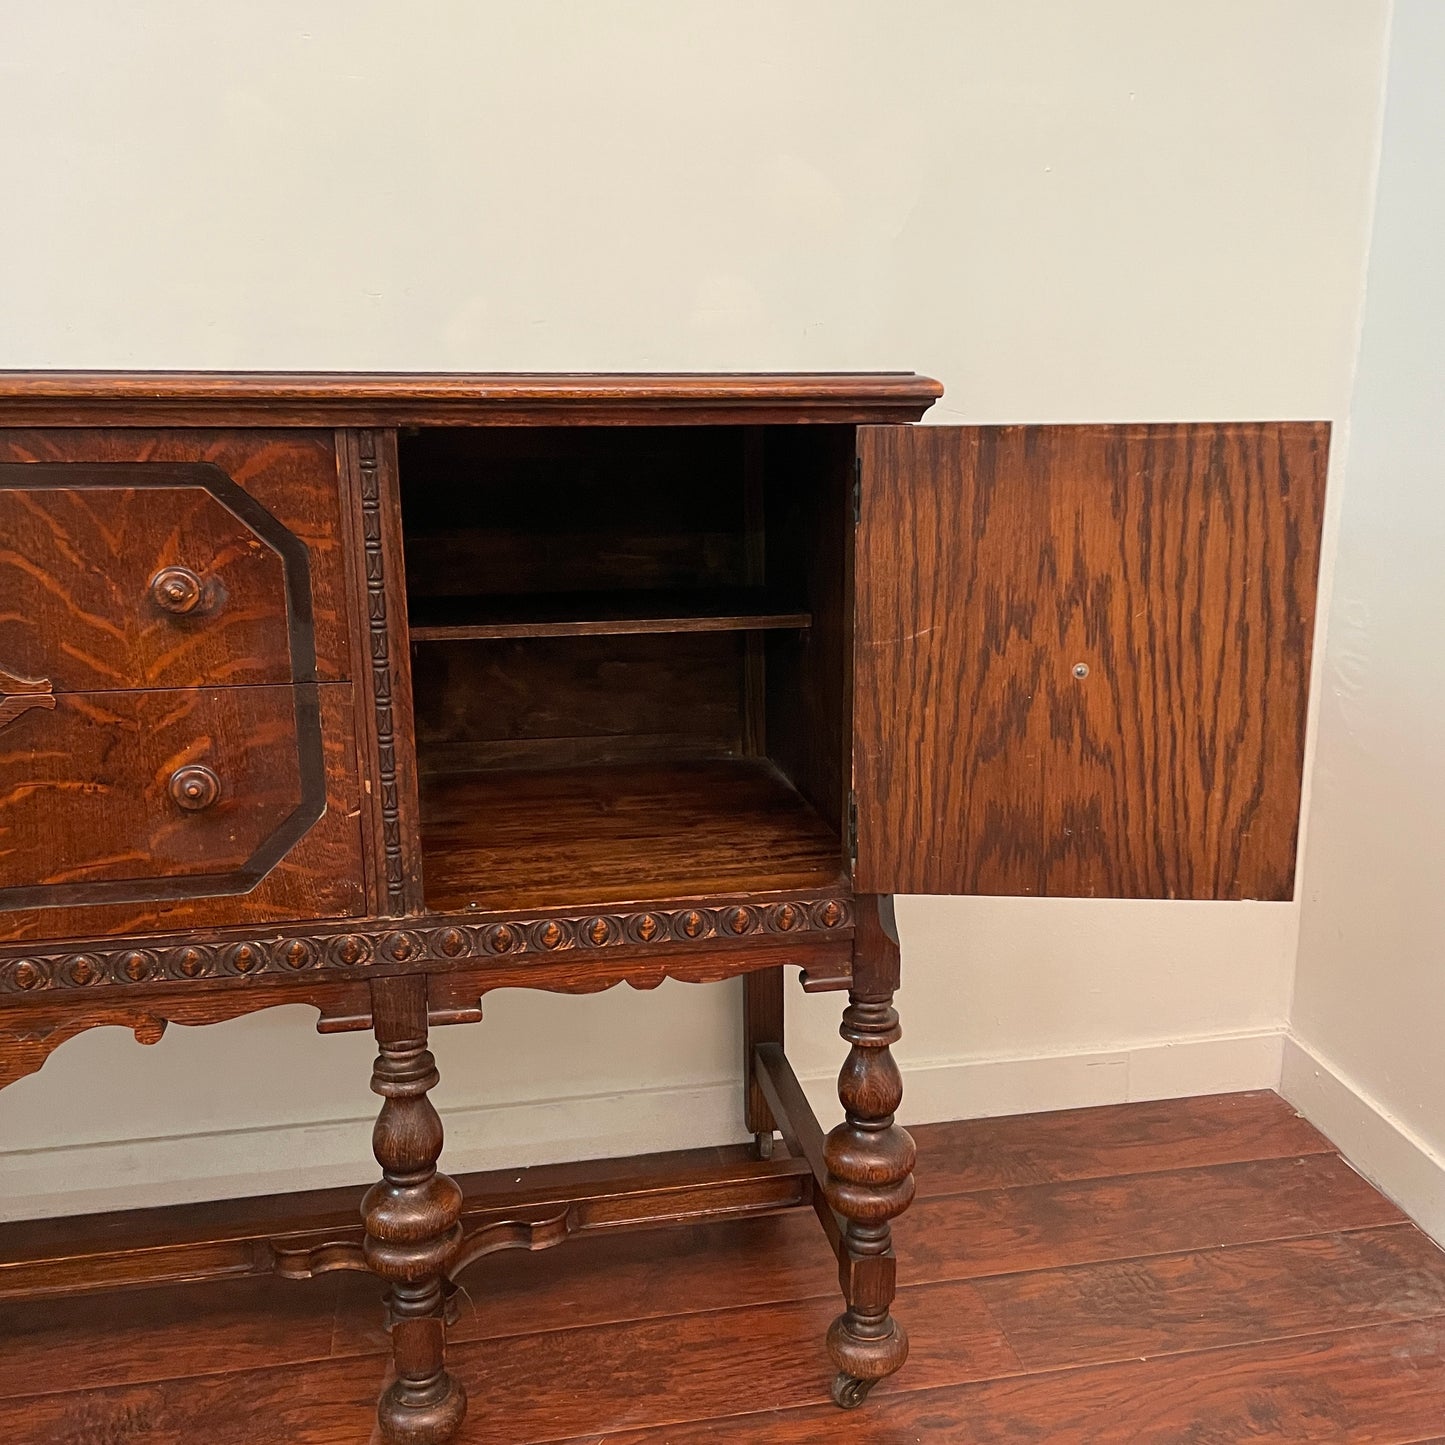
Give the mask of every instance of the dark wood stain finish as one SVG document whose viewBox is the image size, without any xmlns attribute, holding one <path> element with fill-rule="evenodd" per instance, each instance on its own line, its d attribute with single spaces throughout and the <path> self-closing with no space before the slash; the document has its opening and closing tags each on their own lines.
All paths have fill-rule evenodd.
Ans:
<svg viewBox="0 0 1445 1445">
<path fill-rule="evenodd" d="M 387 373 L 13 372 L 0 372 L 0 410 L 15 426 L 122 425 L 251 427 L 259 425 L 376 427 L 486 425 L 715 425 L 898 422 L 916 421 L 943 392 L 940 383 L 911 373 L 565 374 Z"/>
<path fill-rule="evenodd" d="M 428 781 L 441 777 L 465 789 L 464 775 L 493 769 L 544 770 L 629 763 L 656 764 L 658 760 L 739 758 L 743 751 L 743 724 L 740 712 L 742 653 L 737 637 L 723 632 L 679 636 L 535 637 L 464 644 L 450 641 L 417 647 L 413 667 L 417 698 L 416 735 L 420 764 Z"/>
<path fill-rule="evenodd" d="M 899 1246 L 916 1276 L 930 1278 L 942 1259 L 963 1259 L 970 1275 L 999 1274 L 1139 1257 L 1143 1238 L 1154 1252 L 1191 1251 L 1219 1240 L 1234 1245 L 1402 1223 L 1405 1216 L 1332 1152 L 1304 1157 L 1248 1161 L 1207 1168 L 950 1195 L 948 1208 L 934 1215 L 926 1239 L 914 1237 L 912 1213 L 898 1222 Z M 1068 1254 L 1060 1254 L 1060 1240 L 1067 1241 Z"/>
<path fill-rule="evenodd" d="M 778 1122 L 768 1103 L 764 1089 L 755 1072 L 755 1062 L 758 1048 L 771 1045 L 782 1053 L 785 1036 L 785 971 L 780 967 L 747 974 L 744 979 L 743 1039 L 742 1064 L 745 1123 L 755 1137 L 755 1144 L 762 1158 L 771 1158 L 773 1153 L 773 1135 Z"/>
<path fill-rule="evenodd" d="M 1022 1116 L 974 1119 L 928 1127 L 933 1147 L 921 1152 L 916 1171 L 919 1197 L 1093 1179 L 1334 1152 L 1324 1137 L 1272 1092 L 1260 1091 L 1138 1103 L 1110 1110 L 1111 1127 L 1105 1136 L 1094 1126 L 1099 1110 L 1082 1108 Z"/>
<path fill-rule="evenodd" d="M 881 1397 L 872 1411 L 845 1418 L 825 1407 L 796 1407 L 767 1416 L 745 1415 L 575 1438 L 564 1445 L 605 1440 L 606 1445 L 696 1445 L 700 1442 L 745 1442 L 749 1445 L 810 1445 L 822 1439 L 842 1445 L 900 1445 L 928 1439 L 976 1445 L 1179 1445 L 1194 1441 L 1244 1442 L 1261 1439 L 1349 1445 L 1415 1445 L 1437 1420 L 1445 1394 L 1445 1321 L 1437 1319 L 1146 1360 L 1117 1361 L 1083 1369 L 995 1378 Z M 501 1442 L 503 1434 L 477 1437 Z"/>
<path fill-rule="evenodd" d="M 807 611 L 773 610 L 766 595 L 742 588 L 731 593 L 669 596 L 644 593 L 609 599 L 600 605 L 594 596 L 562 595 L 508 606 L 492 599 L 449 598 L 419 600 L 411 607 L 410 641 L 489 640 L 540 637 L 613 636 L 660 633 L 804 630 L 812 624 Z"/>
<path fill-rule="evenodd" d="M 860 812 L 857 887 L 919 892 L 1212 899 L 1292 897 L 1328 428 L 1324 423 L 1220 425 L 860 429 L 862 492 L 857 563 L 855 776 Z"/>
<path fill-rule="evenodd" d="M 427 1095 L 440 1082 L 434 1058 L 426 1046 L 429 1025 L 426 980 L 414 976 L 381 980 L 371 988 L 377 1052 L 371 1088 L 384 1099 L 373 1134 L 373 1147 L 383 1178 L 366 1193 L 360 1208 L 366 1232 L 360 1253 L 366 1267 L 387 1282 L 386 1308 L 396 1377 L 382 1393 L 377 1415 L 381 1433 L 387 1441 L 444 1440 L 454 1435 L 468 1408 L 465 1387 L 445 1369 L 445 1283 L 462 1244 L 461 1189 L 436 1167 L 444 1137 L 441 1120 Z"/>
<path fill-rule="evenodd" d="M 750 892 L 831 887 L 841 882 L 842 865 L 837 837 L 767 763 L 732 762 L 477 773 L 426 780 L 435 797 L 422 822 L 429 906 L 440 913 L 481 908 L 530 909 Z"/>
<path fill-rule="evenodd" d="M 812 806 L 842 836 L 848 831 L 849 754 L 852 734 L 852 515 L 856 441 L 853 429 L 833 428 L 801 435 L 782 429 L 770 429 L 763 452 L 765 570 L 775 588 L 790 585 L 810 603 L 810 627 L 805 631 L 777 631 L 759 640 L 764 650 L 763 684 L 765 730 L 769 755 Z"/>
<path fill-rule="evenodd" d="M 0 1348 L 5 1362 L 0 1374 L 0 1400 L 30 1394 L 37 1379 L 45 1378 L 49 1393 L 93 1390 L 165 1378 L 197 1353 L 198 1329 L 204 1332 L 205 1349 L 221 1372 L 282 1366 L 302 1360 L 326 1360 L 332 1352 L 339 1287 L 337 1278 L 316 1281 L 309 1289 L 269 1276 L 215 1282 L 203 1289 L 183 1285 L 34 1302 L 0 1314 Z M 92 1292 L 105 1285 L 102 1274 L 92 1282 Z"/>
<path fill-rule="evenodd" d="M 136 466 L 61 464 L 0 464 L 0 589 L 8 604 L 0 628 L 0 655 L 17 671 L 46 674 L 57 692 L 187 686 L 210 680 L 230 685 L 292 682 L 284 560 L 226 508 L 222 498 L 206 487 L 230 480 L 206 466 L 147 463 Z M 73 576 L 73 585 L 60 592 L 54 579 Z M 76 557 L 91 562 L 83 571 L 73 567 Z"/>
<path fill-rule="evenodd" d="M 348 502 L 349 578 L 356 616 L 365 617 L 365 632 L 359 626 L 352 631 L 353 651 L 370 705 L 361 709 L 365 756 L 372 764 L 367 799 L 370 845 L 367 851 L 373 908 L 385 918 L 419 911 L 421 904 L 420 858 L 413 721 L 413 692 L 409 658 L 395 434 L 388 432 L 338 432 L 337 437 L 340 472 Z"/>
<path fill-rule="evenodd" d="M 299 689 L 277 686 L 64 695 L 53 711 L 29 713 L 0 736 L 0 940 L 77 940 L 76 954 L 91 955 L 85 942 L 102 934 L 100 949 L 122 958 L 150 952 L 152 932 L 311 919 L 341 919 L 364 914 L 352 685 L 342 683 Z M 213 769 L 220 783 L 216 801 L 197 810 L 178 805 L 171 791 L 176 774 L 197 763 Z M 22 995 L 48 989 L 48 979 L 15 980 Z M 82 982 L 86 989 L 101 981 L 105 970 L 95 964 Z"/>
<path fill-rule="evenodd" d="M 1249 1154 L 1235 1157 L 1226 1105 L 1136 1113 L 1132 1137 L 982 1126 L 970 1136 L 987 1157 L 922 1170 L 923 1209 L 913 1212 L 915 1143 L 899 1123 L 896 889 L 1288 896 L 1326 430 L 1312 425 L 908 430 L 941 388 L 915 375 L 554 377 L 0 373 L 0 1085 L 26 1075 L 84 1027 L 124 1025 L 140 1040 L 297 1001 L 315 1008 L 321 1032 L 374 1031 L 378 1182 L 364 1202 L 318 1194 L 294 1219 L 263 1203 L 148 1221 L 129 1213 L 96 1230 L 22 1228 L 0 1261 L 0 1295 L 50 1294 L 45 1339 L 85 1326 L 59 1299 L 94 1284 L 224 1278 L 231 1314 L 283 1277 L 327 1315 L 329 1334 L 293 1295 L 279 1332 L 196 1360 L 177 1336 L 178 1294 L 155 1295 L 159 1333 L 33 1395 L 30 1377 L 0 1381 L 0 1428 L 12 1439 L 358 1440 L 374 1408 L 387 1441 L 551 1437 L 594 1428 L 691 1429 L 694 1418 L 745 1411 L 835 1402 L 1025 1375 L 1058 1359 L 1090 1368 L 1156 1333 L 1184 1351 L 1338 1317 L 1384 1329 L 1434 1319 L 1438 1273 L 1391 1210 L 1299 1124 L 1256 1107 Z M 430 1028 L 480 1020 L 486 993 L 507 986 L 575 993 L 744 978 L 744 1109 L 754 1148 L 453 1184 L 442 1172 Z M 783 1051 L 784 969 L 810 990 L 847 989 L 841 1123 L 825 1135 Z M 538 1303 L 523 1289 L 530 1257 L 563 1242 L 596 1261 L 590 1316 L 570 1317 L 563 1266 L 534 1265 Z M 1246 1288 L 1261 1301 L 1202 1326 L 1156 1302 Z M 311 1278 L 368 1270 L 387 1284 L 386 1337 L 356 1314 L 352 1284 Z M 683 1224 L 666 1261 L 689 1295 L 678 1309 L 643 1225 Z M 507 1305 L 468 1316 L 465 1282 L 493 1270 Z M 1090 1300 L 1133 1291 L 1143 1303 L 1086 1317 Z M 758 1251 L 752 1272 L 724 1264 L 727 1243 Z M 1402 1272 L 1414 1281 L 1413 1307 L 1386 1297 Z M 998 1284 L 1052 1270 L 1051 1289 Z"/>
<path fill-rule="evenodd" d="M 325 782 L 321 767 L 319 711 L 313 687 L 307 708 L 298 707 L 302 690 L 289 687 L 239 688 L 61 694 L 51 712 L 34 711 L 0 740 L 0 794 L 6 801 L 0 832 L 0 903 L 13 908 L 86 900 L 88 890 L 104 901 L 113 893 L 171 888 L 181 897 L 247 892 L 270 869 L 252 863 L 296 814 L 307 829 L 325 809 Z"/>
<path fill-rule="evenodd" d="M 977 1286 L 1025 1367 L 1043 1370 L 1116 1358 L 1225 1347 L 1278 1335 L 1305 1335 L 1367 1325 L 1445 1316 L 1445 1254 L 1416 1229 L 1401 1225 L 1346 1234 L 1334 1234 L 1139 1259 L 981 1280 Z"/>
<path fill-rule="evenodd" d="M 82 1218 L 24 1220 L 0 1225 L 0 1300 L 69 1296 L 95 1289 L 273 1274 L 280 1261 L 291 1280 L 328 1272 L 317 1267 L 328 1244 L 359 1245 L 363 1234 L 356 1189 L 343 1187 L 295 1194 L 115 1212 Z M 714 1225 L 659 1234 L 635 1229 L 641 1223 L 685 1225 L 774 1215 L 806 1203 L 812 1182 L 805 1164 L 787 1157 L 759 1163 L 748 1148 L 729 1146 L 656 1155 L 460 1175 L 462 1228 L 470 1236 L 507 1221 L 554 1218 L 560 1210 L 569 1213 L 569 1238 L 614 1233 L 628 1241 L 628 1257 L 653 1258 L 669 1239 L 707 1245 Z M 363 1280 L 354 1297 L 360 1312 L 343 1327 L 383 1340 L 373 1289 Z M 524 1291 L 530 1269 L 546 1269 L 546 1260 L 523 1260 L 520 1275 L 500 1255 L 488 1267 L 488 1279 L 498 1270 Z M 828 1256 L 811 1249 L 806 1257 L 827 1267 Z M 665 1294 L 667 1279 L 654 1273 L 654 1285 Z M 816 1225 L 798 1218 L 811 1240 Z"/>
<path fill-rule="evenodd" d="M 350 676 L 341 515 L 331 432 L 255 429 L 245 432 L 13 428 L 0 402 L 0 663 L 9 670 L 54 678 L 56 692 L 278 683 L 296 680 L 288 650 L 288 620 L 281 559 L 272 544 L 226 508 L 231 496 L 203 491 L 209 469 L 258 505 L 305 548 L 314 659 L 307 664 L 310 680 L 347 680 Z M 205 589 L 193 610 L 168 612 L 151 593 L 153 579 L 172 566 L 196 573 Z M 11 488 L 24 473 L 15 464 L 42 464 L 45 487 Z M 148 486 L 135 485 L 148 472 L 154 477 Z"/>
</svg>

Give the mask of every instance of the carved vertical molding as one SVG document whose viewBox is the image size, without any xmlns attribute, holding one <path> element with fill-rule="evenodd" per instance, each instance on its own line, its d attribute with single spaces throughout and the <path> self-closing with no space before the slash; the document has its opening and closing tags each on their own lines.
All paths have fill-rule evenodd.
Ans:
<svg viewBox="0 0 1445 1445">
<path fill-rule="evenodd" d="M 396 915 L 404 912 L 407 903 L 401 839 L 400 802 L 397 780 L 395 716 L 392 703 L 393 687 L 381 505 L 381 490 L 376 433 L 368 430 L 358 433 L 359 475 L 362 506 L 364 558 L 373 701 L 375 716 L 383 855 L 382 864 L 388 910 Z"/>
<path fill-rule="evenodd" d="M 444 1278 L 462 1242 L 460 1188 L 436 1167 L 443 1141 L 442 1123 L 427 1094 L 440 1081 L 433 1057 L 427 1047 L 426 980 L 418 975 L 376 981 L 371 992 L 378 1049 L 371 1086 L 384 1100 L 373 1134 L 374 1153 L 384 1176 L 363 1198 L 364 1256 L 371 1269 L 389 1284 L 387 1300 L 396 1378 L 379 1401 L 378 1418 L 384 1439 L 409 1445 L 436 1445 L 454 1436 L 466 1413 L 466 1390 L 445 1370 Z"/>
<path fill-rule="evenodd" d="M 410 673 L 395 436 L 391 431 L 363 429 L 338 434 L 352 490 L 353 562 L 353 599 L 365 622 L 353 630 L 358 685 L 367 699 L 363 721 L 367 741 L 373 871 L 371 883 L 374 911 L 385 916 L 404 916 L 420 910 L 419 870 Z"/>
</svg>

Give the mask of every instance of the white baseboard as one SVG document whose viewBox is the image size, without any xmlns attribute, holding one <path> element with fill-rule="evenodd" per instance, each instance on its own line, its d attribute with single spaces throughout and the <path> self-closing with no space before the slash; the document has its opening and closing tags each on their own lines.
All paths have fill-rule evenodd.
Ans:
<svg viewBox="0 0 1445 1445">
<path fill-rule="evenodd" d="M 1280 1076 L 1282 1032 L 1267 1030 L 1132 1045 L 1113 1050 L 1025 1057 L 908 1064 L 905 1073 L 904 1119 L 917 1123 L 983 1117 L 1277 1087 Z"/>
<path fill-rule="evenodd" d="M 1430 1237 L 1445 1247 L 1445 1158 L 1406 1126 L 1342 1070 L 1303 1041 L 1291 1035 L 1284 1039 L 1281 1091 L 1286 1100 L 1327 1137 L 1356 1169 L 1411 1216 Z"/>
<path fill-rule="evenodd" d="M 278 1126 L 45 1148 L 0 1155 L 0 1219 L 42 1217 L 367 1183 L 376 1176 L 370 1143 L 374 1115 Z M 672 1087 L 441 1109 L 445 1131 L 444 1166 L 453 1173 L 576 1159 L 618 1156 L 742 1140 L 740 1084 L 722 1081 L 693 1087 Z"/>
<path fill-rule="evenodd" d="M 370 1182 L 370 1115 L 281 1126 L 18 1151 L 0 1156 L 0 1219 L 41 1217 Z M 917 1123 L 1276 1087 L 1280 1077 L 1282 1035 L 1272 1030 L 1046 1056 L 905 1062 L 905 1121 Z M 445 1109 L 445 1166 L 456 1173 L 561 1160 L 607 1157 L 743 1140 L 738 1081 L 720 1080 L 684 1087 L 665 1087 Z M 806 1091 L 825 1126 L 839 1118 L 834 1074 L 804 1078 Z"/>
</svg>

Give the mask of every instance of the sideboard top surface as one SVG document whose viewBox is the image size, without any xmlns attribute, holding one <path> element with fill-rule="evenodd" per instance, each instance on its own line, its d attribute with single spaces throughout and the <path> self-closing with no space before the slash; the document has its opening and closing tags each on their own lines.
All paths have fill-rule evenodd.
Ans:
<svg viewBox="0 0 1445 1445">
<path fill-rule="evenodd" d="M 273 425 L 322 426 L 658 424 L 864 423 L 915 421 L 944 392 L 940 382 L 912 373 L 480 373 L 77 371 L 0 371 L 0 425 Z"/>
</svg>

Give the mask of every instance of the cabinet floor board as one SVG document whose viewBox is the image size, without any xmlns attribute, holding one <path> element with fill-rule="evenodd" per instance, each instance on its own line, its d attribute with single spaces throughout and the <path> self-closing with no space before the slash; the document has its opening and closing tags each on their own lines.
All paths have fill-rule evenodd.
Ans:
<svg viewBox="0 0 1445 1445">
<path fill-rule="evenodd" d="M 435 776 L 422 781 L 422 839 L 427 904 L 438 913 L 474 908 L 523 909 L 644 902 L 714 893 L 743 893 L 826 887 L 839 881 L 842 869 L 842 842 L 770 763 L 745 758 L 710 762 L 523 770 Z"/>
</svg>

